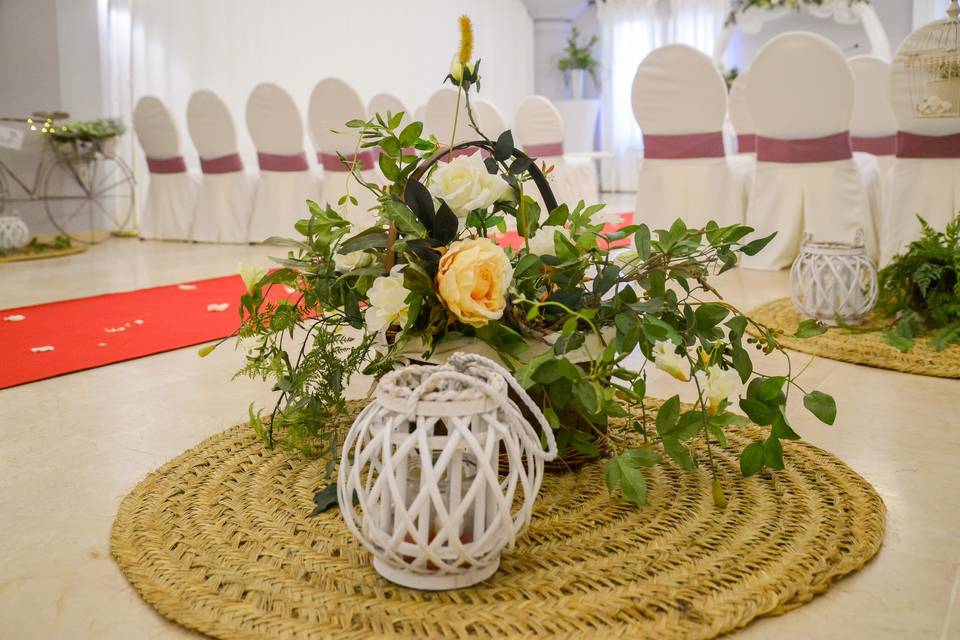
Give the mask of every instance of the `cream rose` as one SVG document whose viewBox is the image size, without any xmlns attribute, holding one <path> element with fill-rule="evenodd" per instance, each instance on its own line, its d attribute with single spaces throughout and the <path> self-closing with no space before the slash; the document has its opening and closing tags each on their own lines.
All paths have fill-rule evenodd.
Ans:
<svg viewBox="0 0 960 640">
<path fill-rule="evenodd" d="M 344 254 L 336 253 L 333 258 L 336 271 L 342 273 L 346 273 L 364 267 L 369 266 L 373 261 L 373 256 L 365 251 L 355 251 Z"/>
<path fill-rule="evenodd" d="M 458 156 L 448 163 L 442 163 L 431 176 L 428 189 L 434 197 L 445 202 L 458 217 L 464 218 L 472 211 L 478 209 L 486 210 L 505 194 L 510 188 L 506 181 L 499 176 L 488 172 L 479 151 L 469 155 Z"/>
<path fill-rule="evenodd" d="M 556 256 L 555 239 L 555 233 L 558 232 L 570 241 L 571 238 L 569 230 L 564 227 L 554 226 L 546 226 L 537 230 L 533 237 L 530 238 L 528 242 L 530 253 L 539 256 Z"/>
<path fill-rule="evenodd" d="M 506 255 L 500 247 L 486 237 L 454 242 L 440 260 L 436 278 L 439 295 L 451 313 L 464 323 L 476 327 L 482 327 L 492 320 L 501 318 L 506 304 L 506 297 L 512 278 L 512 267 Z"/>
<path fill-rule="evenodd" d="M 405 325 L 407 320 L 408 305 L 406 299 L 410 291 L 404 287 L 404 281 L 403 274 L 396 269 L 387 276 L 379 276 L 367 292 L 369 305 L 365 313 L 365 319 L 368 331 L 375 332 L 385 329 L 394 324 Z"/>
</svg>

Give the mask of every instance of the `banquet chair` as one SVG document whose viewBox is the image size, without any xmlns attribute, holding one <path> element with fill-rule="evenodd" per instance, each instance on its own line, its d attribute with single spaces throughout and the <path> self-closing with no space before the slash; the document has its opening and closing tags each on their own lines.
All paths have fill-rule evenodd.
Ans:
<svg viewBox="0 0 960 640">
<path fill-rule="evenodd" d="M 723 226 L 743 221 L 745 186 L 725 154 L 722 130 L 726 114 L 726 88 L 723 78 L 710 58 L 692 47 L 681 44 L 671 44 L 658 48 L 647 55 L 637 68 L 632 88 L 632 105 L 635 118 L 643 134 L 643 157 L 639 169 L 636 201 L 635 222 L 644 223 L 653 228 L 668 228 L 680 217 L 692 227 L 700 227 L 712 220 Z"/>
<path fill-rule="evenodd" d="M 889 194 L 881 218 L 881 266 L 885 265 L 920 233 L 918 214 L 935 228 L 942 230 L 948 221 L 960 213 L 960 118 L 920 116 L 912 104 L 910 71 L 905 66 L 902 44 L 890 68 L 890 96 L 893 112 L 898 125 L 896 152 L 890 174 Z"/>
<path fill-rule="evenodd" d="M 559 203 L 567 203 L 571 208 L 582 200 L 589 205 L 599 202 L 598 179 L 595 162 L 592 158 L 567 155 L 564 151 L 564 128 L 561 116 L 555 105 L 543 96 L 535 95 L 523 99 L 519 104 L 515 118 L 514 139 L 530 157 L 534 158 L 538 164 L 542 163 L 554 167 L 550 175 L 553 183 L 552 187 Z M 544 216 L 549 212 L 543 211 Z M 538 201 L 543 208 L 542 201 Z"/>
<path fill-rule="evenodd" d="M 207 242 L 246 243 L 255 193 L 255 179 L 244 171 L 243 162 L 238 152 L 236 129 L 229 109 L 217 94 L 208 90 L 199 90 L 191 95 L 187 108 L 187 119 L 188 131 L 199 156 L 202 175 L 201 186 L 197 201 L 195 221 L 191 237 L 194 241 Z"/>
<path fill-rule="evenodd" d="M 318 82 L 311 93 L 308 109 L 308 119 L 310 134 L 317 152 L 317 157 L 324 170 L 323 202 L 338 211 L 353 224 L 355 232 L 374 224 L 377 213 L 370 211 L 377 203 L 375 195 L 358 182 L 351 172 L 355 162 L 362 178 L 366 182 L 382 182 L 382 178 L 377 170 L 377 156 L 369 149 L 360 149 L 355 134 L 356 130 L 345 127 L 345 123 L 353 119 L 367 120 L 366 108 L 358 93 L 343 81 L 336 78 L 328 78 Z M 347 200 L 340 204 L 341 198 L 348 195 L 357 199 L 356 205 Z M 344 156 L 346 162 L 341 160 L 338 153 Z"/>
<path fill-rule="evenodd" d="M 137 137 L 146 157 L 150 178 L 139 227 L 140 237 L 150 239 L 185 240 L 190 238 L 194 221 L 199 184 L 197 177 L 188 172 L 185 160 L 181 154 L 178 130 L 170 113 L 162 101 L 152 96 L 144 96 L 138 101 L 133 114 L 133 125 Z"/>
<path fill-rule="evenodd" d="M 370 99 L 367 108 L 367 112 L 370 117 L 378 113 L 385 117 L 388 112 L 393 114 L 404 113 L 398 132 L 413 121 L 413 113 L 396 97 L 390 94 L 384 93 L 379 93 Z"/>
<path fill-rule="evenodd" d="M 307 216 L 306 200 L 318 200 L 322 189 L 321 181 L 311 169 L 304 151 L 304 130 L 300 112 L 288 92 L 273 83 L 262 83 L 255 87 L 248 98 L 246 106 L 246 125 L 257 152 L 260 176 L 247 238 L 251 242 L 261 242 L 271 236 L 289 236 L 296 221 Z"/>
<path fill-rule="evenodd" d="M 728 117 L 734 133 L 732 146 L 736 147 L 736 152 L 727 156 L 728 163 L 741 184 L 742 201 L 743 211 L 745 212 L 750 188 L 756 169 L 756 137 L 754 124 L 746 94 L 746 88 L 748 81 L 748 71 L 744 71 L 732 83 L 727 101 Z"/>
<path fill-rule="evenodd" d="M 848 62 L 854 77 L 854 103 L 850 126 L 852 147 L 854 152 L 868 153 L 876 157 L 883 175 L 892 165 L 895 152 L 897 123 L 890 104 L 889 81 L 889 64 L 880 57 L 864 55 L 850 58 Z"/>
<path fill-rule="evenodd" d="M 505 119 L 499 109 L 491 102 L 483 98 L 477 98 L 471 102 L 477 122 L 481 131 L 489 138 L 495 141 L 502 133 L 508 129 Z"/>
<path fill-rule="evenodd" d="M 434 92 L 429 99 L 424 110 L 424 131 L 426 135 L 433 134 L 444 147 L 454 144 L 476 140 L 478 136 L 469 126 L 465 100 L 461 97 L 458 108 L 457 89 L 445 87 Z M 474 154 L 475 150 L 465 149 L 451 153 L 446 159 L 452 159 L 460 155 Z M 456 138 L 453 140 L 455 113 L 456 115 Z"/>
<path fill-rule="evenodd" d="M 773 240 L 756 257 L 745 256 L 742 263 L 746 268 L 779 269 L 790 266 L 798 253 L 803 238 L 809 234 L 815 241 L 856 243 L 860 230 L 868 255 L 876 255 L 875 216 L 871 209 L 868 190 L 877 188 L 879 172 L 875 158 L 866 155 L 855 162 L 848 129 L 854 102 L 853 75 L 842 51 L 826 38 L 812 33 L 788 32 L 772 39 L 760 49 L 751 67 L 747 87 L 747 97 L 757 133 L 757 167 L 750 194 L 746 217 L 747 224 L 755 229 L 758 237 L 777 232 Z"/>
</svg>

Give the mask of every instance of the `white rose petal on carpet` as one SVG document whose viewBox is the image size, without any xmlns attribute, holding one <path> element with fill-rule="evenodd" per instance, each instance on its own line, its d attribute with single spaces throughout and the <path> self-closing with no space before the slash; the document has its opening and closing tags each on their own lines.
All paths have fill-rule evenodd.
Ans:
<svg viewBox="0 0 960 640">
<path fill-rule="evenodd" d="M 140 319 L 137 319 L 133 321 L 133 324 L 139 325 L 143 325 L 144 323 L 144 321 Z"/>
<path fill-rule="evenodd" d="M 97 344 L 97 346 L 102 348 L 107 346 L 107 343 L 101 342 Z"/>
<path fill-rule="evenodd" d="M 54 351 L 54 347 L 47 345 L 45 346 L 33 347 L 29 350 L 34 353 Z"/>
<path fill-rule="evenodd" d="M 8 316 L 3 318 L 4 321 L 15 322 L 24 320 L 26 317 L 20 314 L 16 314 Z"/>
<path fill-rule="evenodd" d="M 188 284 L 179 284 L 181 285 L 177 285 L 180 290 L 186 291 L 198 289 L 196 285 Z"/>
<path fill-rule="evenodd" d="M 126 330 L 126 327 L 122 326 L 118 327 L 112 328 L 109 327 L 104 329 L 105 332 L 110 333 L 122 332 Z"/>
<path fill-rule="evenodd" d="M 224 311 L 229 308 L 230 303 L 226 302 L 224 303 L 218 303 L 220 304 L 212 303 L 207 305 L 207 311 L 220 312 Z"/>
</svg>

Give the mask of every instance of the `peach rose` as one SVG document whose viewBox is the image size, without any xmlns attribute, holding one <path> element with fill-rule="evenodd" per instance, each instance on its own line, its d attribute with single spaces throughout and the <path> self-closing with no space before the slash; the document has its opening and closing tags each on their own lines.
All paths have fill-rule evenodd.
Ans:
<svg viewBox="0 0 960 640">
<path fill-rule="evenodd" d="M 436 277 L 439 295 L 451 313 L 464 323 L 476 327 L 482 327 L 490 321 L 501 318 L 506 304 L 506 297 L 512 278 L 512 267 L 504 251 L 492 241 L 486 238 L 474 238 L 453 243 L 440 260 L 438 273 Z"/>
</svg>

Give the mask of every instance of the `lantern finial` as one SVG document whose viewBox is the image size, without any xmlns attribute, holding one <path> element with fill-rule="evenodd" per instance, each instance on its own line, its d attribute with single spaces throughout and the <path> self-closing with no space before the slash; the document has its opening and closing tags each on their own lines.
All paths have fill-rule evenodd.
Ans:
<svg viewBox="0 0 960 640">
<path fill-rule="evenodd" d="M 946 12 L 950 19 L 956 21 L 960 15 L 960 4 L 958 4 L 958 0 L 952 0 L 951 3 Z"/>
</svg>

